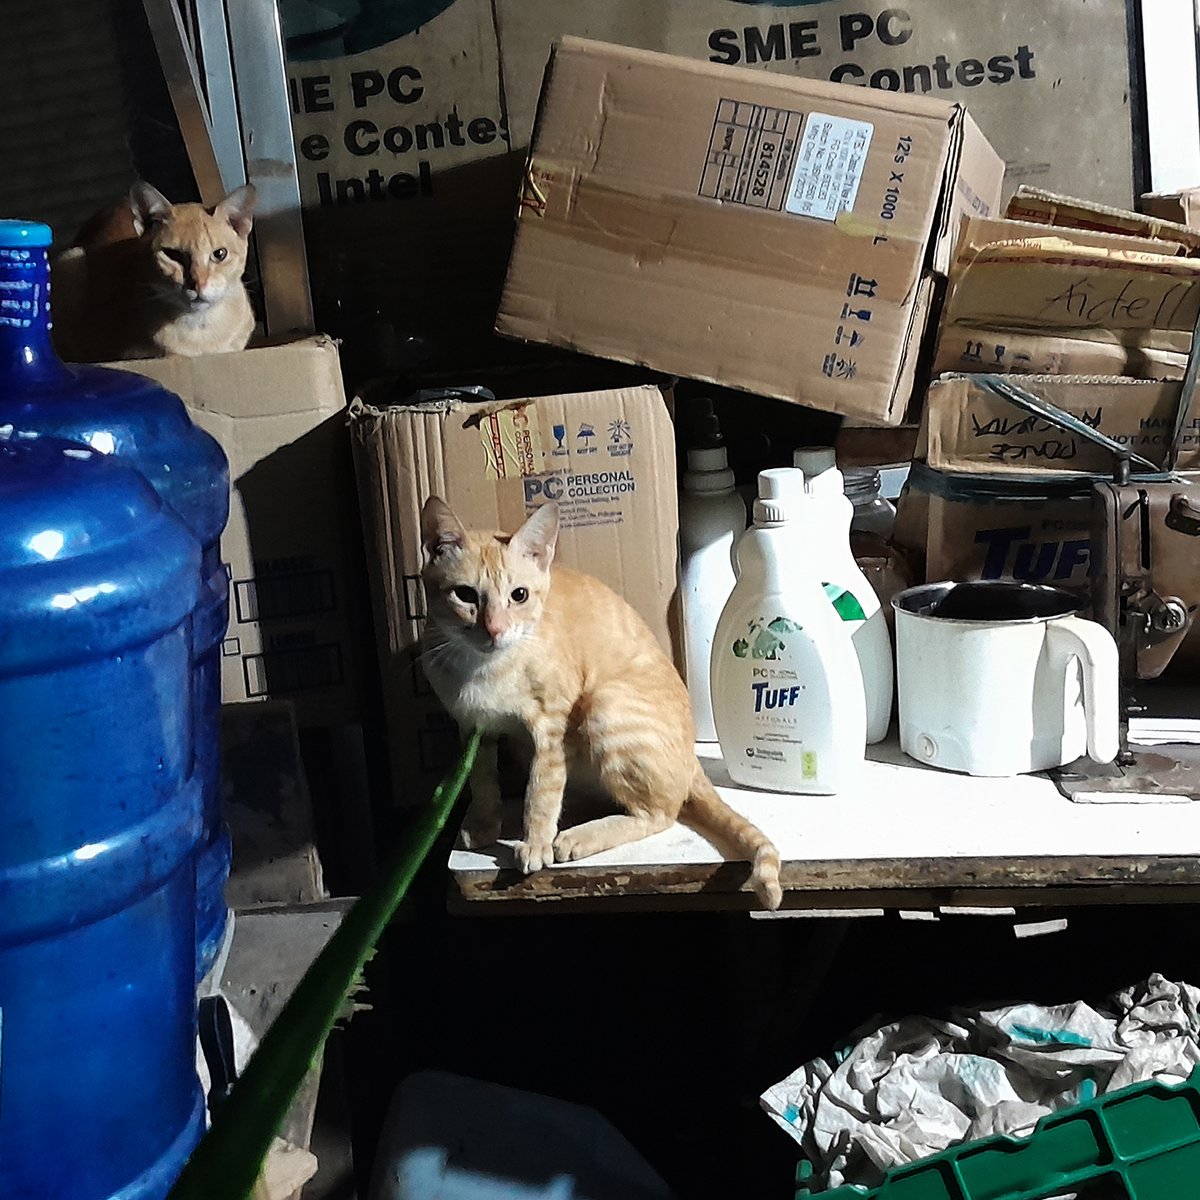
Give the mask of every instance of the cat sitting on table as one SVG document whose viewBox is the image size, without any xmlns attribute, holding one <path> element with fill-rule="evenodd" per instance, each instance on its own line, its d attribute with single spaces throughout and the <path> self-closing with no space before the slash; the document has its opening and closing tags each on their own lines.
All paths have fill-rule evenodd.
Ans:
<svg viewBox="0 0 1200 1200">
<path fill-rule="evenodd" d="M 513 534 L 467 531 L 442 499 L 429 497 L 421 514 L 428 621 L 422 663 L 436 694 L 466 734 L 479 726 L 485 734 L 471 778 L 472 805 L 462 836 L 468 848 L 495 843 L 500 833 L 501 797 L 497 766 L 497 738 L 511 734 L 532 745 L 517 866 L 527 875 L 555 862 L 578 860 L 667 829 L 679 816 L 751 861 L 751 882 L 764 908 L 777 909 L 781 901 L 778 851 L 764 834 L 722 801 L 694 753 L 695 731 L 686 686 L 648 627 L 627 603 L 596 578 L 553 564 L 559 526 L 557 505 L 543 504 Z M 558 831 L 567 779 L 596 784 L 623 811 Z"/>
<path fill-rule="evenodd" d="M 211 210 L 197 203 L 172 204 L 150 184 L 138 182 L 126 199 L 93 216 L 80 230 L 71 246 L 55 260 L 52 271 L 54 338 L 59 353 L 68 361 L 87 362 L 180 355 L 191 356 L 240 350 L 247 345 L 256 323 L 243 280 L 256 195 L 253 185 L 238 187 Z"/>
</svg>

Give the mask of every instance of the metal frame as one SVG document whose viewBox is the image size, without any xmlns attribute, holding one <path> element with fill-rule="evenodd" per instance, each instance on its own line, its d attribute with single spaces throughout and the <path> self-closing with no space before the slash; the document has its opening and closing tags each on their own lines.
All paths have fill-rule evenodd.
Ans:
<svg viewBox="0 0 1200 1200">
<path fill-rule="evenodd" d="M 203 204 L 213 205 L 247 179 L 257 190 L 254 243 L 262 289 L 267 333 L 274 339 L 312 333 L 315 329 L 301 212 L 300 192 L 291 126 L 282 30 L 275 0 L 142 0 Z"/>
</svg>

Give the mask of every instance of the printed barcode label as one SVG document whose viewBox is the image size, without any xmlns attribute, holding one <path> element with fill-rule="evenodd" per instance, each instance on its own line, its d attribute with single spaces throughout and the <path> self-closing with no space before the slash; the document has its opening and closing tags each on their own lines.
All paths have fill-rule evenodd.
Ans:
<svg viewBox="0 0 1200 1200">
<path fill-rule="evenodd" d="M 789 192 L 789 170 L 795 157 L 797 142 L 805 117 L 799 112 L 721 98 L 718 104 L 698 194 L 717 200 L 779 211 Z"/>
<path fill-rule="evenodd" d="M 336 643 L 274 650 L 246 656 L 243 660 L 246 694 L 251 697 L 290 694 L 337 686 L 344 682 L 341 649 Z"/>
<path fill-rule="evenodd" d="M 842 211 L 852 211 L 865 166 L 873 131 L 870 123 L 814 112 L 809 115 L 801 141 L 785 205 L 786 212 L 833 222 Z"/>
<path fill-rule="evenodd" d="M 328 569 L 263 576 L 234 583 L 235 608 L 238 622 L 287 619 L 334 611 L 337 605 L 333 572 Z"/>
</svg>

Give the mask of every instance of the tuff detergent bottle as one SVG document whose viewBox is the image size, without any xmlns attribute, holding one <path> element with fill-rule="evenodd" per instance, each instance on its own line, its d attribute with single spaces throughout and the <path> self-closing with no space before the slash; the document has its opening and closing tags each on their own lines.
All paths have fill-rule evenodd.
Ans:
<svg viewBox="0 0 1200 1200">
<path fill-rule="evenodd" d="M 764 790 L 817 794 L 835 794 L 856 780 L 865 756 L 866 710 L 862 676 L 848 626 L 831 604 L 814 555 L 808 552 L 822 510 L 821 502 L 806 492 L 803 471 L 779 467 L 759 474 L 759 495 L 753 506 L 753 523 L 736 545 L 738 579 L 715 629 L 711 666 L 711 689 L 716 729 L 729 774 L 735 782 Z"/>
</svg>

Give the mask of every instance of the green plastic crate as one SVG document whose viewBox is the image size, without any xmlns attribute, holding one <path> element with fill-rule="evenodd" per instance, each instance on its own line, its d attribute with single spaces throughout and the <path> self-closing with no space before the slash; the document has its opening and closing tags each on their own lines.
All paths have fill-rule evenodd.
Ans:
<svg viewBox="0 0 1200 1200">
<path fill-rule="evenodd" d="M 1023 1138 L 996 1136 L 961 1144 L 929 1158 L 891 1169 L 874 1191 L 848 1185 L 813 1194 L 801 1178 L 796 1200 L 909 1200 L 1038 1200 L 1103 1182 L 1116 1195 L 1133 1200 L 1183 1200 L 1200 1196 L 1200 1071 L 1198 1067 L 1189 1080 L 1175 1087 L 1153 1082 L 1134 1085 L 1045 1117 Z M 802 1163 L 799 1174 L 804 1177 L 810 1164 Z"/>
</svg>

